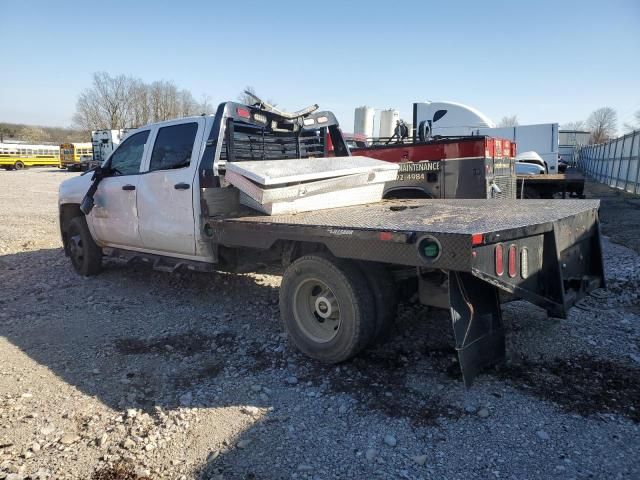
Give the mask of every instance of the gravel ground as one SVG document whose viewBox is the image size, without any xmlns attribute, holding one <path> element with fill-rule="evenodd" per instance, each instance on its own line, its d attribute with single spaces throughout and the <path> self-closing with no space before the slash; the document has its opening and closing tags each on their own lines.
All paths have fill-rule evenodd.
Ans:
<svg viewBox="0 0 640 480">
<path fill-rule="evenodd" d="M 463 387 L 456 363 L 446 314 L 410 304 L 400 305 L 397 325 L 390 341 L 337 368 L 321 367 L 290 348 L 278 325 L 277 290 L 281 278 L 274 272 L 249 275 L 162 274 L 143 267 L 110 265 L 102 275 L 88 279 L 77 276 L 62 253 L 57 224 L 56 197 L 58 183 L 73 174 L 45 169 L 0 173 L 0 479 L 244 479 L 413 478 L 446 479 L 640 478 L 640 324 L 638 236 L 624 233 L 640 224 L 638 203 L 602 187 L 589 186 L 589 193 L 604 197 L 602 213 L 606 269 L 610 290 L 584 300 L 567 320 L 548 319 L 541 309 L 519 301 L 505 306 L 509 362 L 480 376 L 470 391 Z"/>
</svg>

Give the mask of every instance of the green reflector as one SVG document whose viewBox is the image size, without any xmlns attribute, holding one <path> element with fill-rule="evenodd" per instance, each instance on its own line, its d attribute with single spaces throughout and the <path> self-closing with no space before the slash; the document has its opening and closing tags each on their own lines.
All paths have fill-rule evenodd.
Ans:
<svg viewBox="0 0 640 480">
<path fill-rule="evenodd" d="M 438 256 L 439 252 L 439 248 L 437 244 L 434 242 L 425 242 L 423 249 L 424 255 L 429 258 L 433 258 Z"/>
</svg>

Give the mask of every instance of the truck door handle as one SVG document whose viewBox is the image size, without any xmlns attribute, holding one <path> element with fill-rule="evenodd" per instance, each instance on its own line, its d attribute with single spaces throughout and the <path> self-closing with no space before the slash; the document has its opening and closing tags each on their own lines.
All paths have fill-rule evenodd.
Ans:
<svg viewBox="0 0 640 480">
<path fill-rule="evenodd" d="M 190 185 L 186 183 L 179 183 L 174 185 L 174 188 L 178 190 L 186 190 L 190 188 Z"/>
<path fill-rule="evenodd" d="M 127 184 L 123 186 L 122 185 L 122 190 L 128 191 L 132 191 L 136 189 L 135 185 Z"/>
</svg>

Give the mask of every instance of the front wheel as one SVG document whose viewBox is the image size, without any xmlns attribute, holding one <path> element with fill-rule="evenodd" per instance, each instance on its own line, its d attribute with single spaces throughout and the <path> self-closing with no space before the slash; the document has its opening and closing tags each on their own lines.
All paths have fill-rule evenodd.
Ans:
<svg viewBox="0 0 640 480">
<path fill-rule="evenodd" d="M 368 345 L 374 337 L 376 329 L 376 319 L 375 304 L 372 293 L 361 271 L 353 263 L 322 255 L 308 255 L 300 258 L 291 264 L 284 273 L 280 289 L 280 307 L 282 322 L 291 340 L 298 349 L 308 356 L 324 363 L 337 363 L 351 358 Z"/>
<path fill-rule="evenodd" d="M 90 276 L 95 275 L 101 271 L 102 267 L 102 252 L 99 246 L 94 242 L 84 217 L 80 216 L 73 218 L 70 222 L 65 237 L 65 249 L 71 260 L 73 266 L 77 273 L 84 276 Z"/>
<path fill-rule="evenodd" d="M 25 166 L 23 162 L 21 161 L 16 161 L 14 165 L 14 169 L 17 170 L 21 170 L 25 168 Z"/>
</svg>

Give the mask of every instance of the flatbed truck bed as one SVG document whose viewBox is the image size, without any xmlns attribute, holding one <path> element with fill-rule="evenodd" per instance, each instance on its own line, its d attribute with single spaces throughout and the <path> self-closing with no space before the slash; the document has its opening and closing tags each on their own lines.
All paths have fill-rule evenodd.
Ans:
<svg viewBox="0 0 640 480">
<path fill-rule="evenodd" d="M 518 195 L 527 198 L 552 198 L 558 192 L 564 200 L 568 195 L 579 198 L 584 198 L 584 193 L 585 178 L 581 173 L 575 172 L 560 174 L 526 175 L 517 175 L 517 187 Z"/>
<path fill-rule="evenodd" d="M 493 200 L 385 200 L 379 203 L 286 215 L 268 216 L 251 212 L 232 217 L 210 219 L 212 242 L 225 247 L 267 250 L 280 243 L 292 245 L 316 245 L 315 250 L 325 249 L 337 258 L 417 268 L 420 299 L 423 304 L 450 308 L 457 348 L 465 382 L 470 383 L 482 367 L 500 360 L 504 354 L 504 336 L 498 292 L 502 291 L 545 308 L 551 316 L 565 317 L 575 302 L 594 289 L 604 286 L 598 215 L 599 200 L 505 200 L 497 210 Z M 439 272 L 447 272 L 446 286 L 439 298 L 432 278 Z"/>
</svg>

